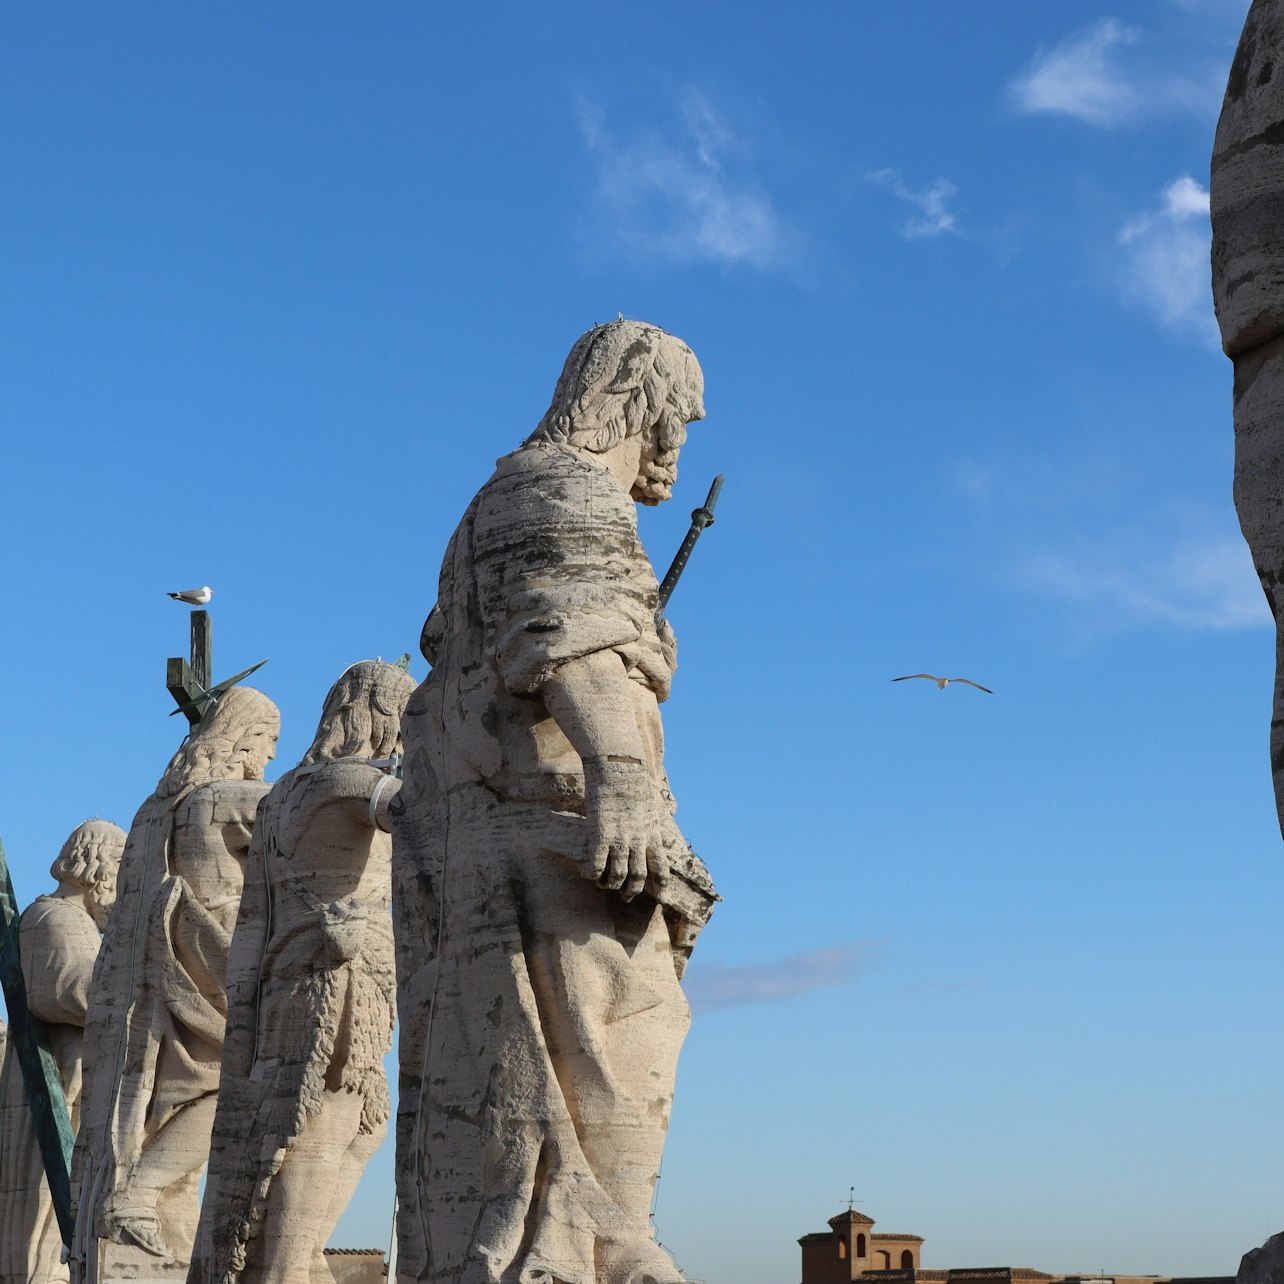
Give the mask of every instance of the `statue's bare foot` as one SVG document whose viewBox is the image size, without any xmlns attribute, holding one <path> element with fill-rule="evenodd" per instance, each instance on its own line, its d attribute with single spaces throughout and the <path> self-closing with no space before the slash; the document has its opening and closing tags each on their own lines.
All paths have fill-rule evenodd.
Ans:
<svg viewBox="0 0 1284 1284">
<path fill-rule="evenodd" d="M 131 1212 L 122 1211 L 107 1215 L 107 1236 L 116 1242 L 135 1245 L 151 1255 L 167 1260 L 174 1260 L 174 1254 L 161 1236 L 159 1218 L 150 1211 Z"/>
</svg>

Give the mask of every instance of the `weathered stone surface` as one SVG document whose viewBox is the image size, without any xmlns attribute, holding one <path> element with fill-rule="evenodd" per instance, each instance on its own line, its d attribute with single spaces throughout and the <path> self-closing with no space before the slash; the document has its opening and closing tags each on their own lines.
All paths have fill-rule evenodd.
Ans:
<svg viewBox="0 0 1284 1284">
<path fill-rule="evenodd" d="M 1235 1284 L 1284 1284 L 1284 1232 L 1270 1238 L 1261 1247 L 1251 1250 L 1242 1257 Z"/>
<path fill-rule="evenodd" d="M 112 916 L 93 977 L 85 1042 L 86 1088 L 71 1180 L 78 1218 L 72 1278 L 82 1278 L 86 1268 L 99 1279 L 171 1279 L 186 1273 L 196 1229 L 198 1180 L 207 1158 L 217 1092 L 226 1011 L 225 976 L 256 806 L 268 789 L 262 778 L 279 736 L 279 712 L 266 695 L 240 686 L 224 694 L 208 720 L 177 754 L 132 823 L 121 865 L 117 912 Z"/>
<path fill-rule="evenodd" d="M 333 1281 L 324 1246 L 386 1132 L 390 1109 L 383 1059 L 391 1046 L 395 1013 L 395 971 L 390 911 L 391 859 L 388 808 L 400 786 L 390 756 L 400 752 L 400 717 L 416 682 L 402 668 L 367 661 L 347 669 L 328 695 L 315 741 L 299 765 L 279 779 L 259 809 L 228 972 L 228 1023 L 206 1189 L 189 1281 L 193 1284 L 231 1284 L 235 1281 Z"/>
<path fill-rule="evenodd" d="M 1249 13 L 1231 71 L 1215 142 L 1211 178 L 1213 289 L 1225 350 L 1235 360 L 1235 500 L 1240 523 L 1277 625 L 1277 664 L 1271 736 L 1271 758 L 1280 822 L 1284 826 L 1284 548 L 1284 318 L 1284 0 L 1255 0 Z"/>
<path fill-rule="evenodd" d="M 398 1279 L 631 1284 L 682 1279 L 652 1238 L 649 1210 L 671 1104 L 677 1056 L 690 1019 L 678 978 L 714 898 L 708 877 L 676 828 L 664 767 L 659 703 L 667 698 L 676 658 L 672 631 L 656 619 L 657 578 L 637 536 L 635 500 L 653 504 L 668 499 L 688 422 L 704 417 L 701 370 L 687 346 L 652 326 L 623 321 L 596 328 L 575 344 L 543 422 L 520 449 L 505 458 L 467 510 L 448 547 L 422 645 L 433 670 L 405 711 L 406 783 L 394 809 L 394 912 L 397 930 L 401 1072 L 398 1117 Z"/>
<path fill-rule="evenodd" d="M 115 896 L 117 871 L 127 835 L 111 822 L 95 819 L 76 827 L 49 870 L 58 885 L 56 892 L 38 898 L 21 916 L 18 938 L 30 1011 L 46 1023 L 73 1129 L 78 1121 L 81 1095 L 83 1034 L 92 972 Z M 63 1247 L 19 1068 L 11 1057 L 4 1062 L 4 1093 L 0 1105 L 0 1284 L 48 1284 L 69 1279 L 60 1259 Z"/>
<path fill-rule="evenodd" d="M 1212 163 L 1211 207 L 1215 236 L 1213 255 L 1214 295 L 1226 352 L 1233 357 L 1256 347 L 1284 331 L 1284 220 L 1280 216 L 1280 192 L 1284 190 L 1284 5 L 1278 0 L 1254 0 L 1231 69 L 1215 139 Z"/>
</svg>

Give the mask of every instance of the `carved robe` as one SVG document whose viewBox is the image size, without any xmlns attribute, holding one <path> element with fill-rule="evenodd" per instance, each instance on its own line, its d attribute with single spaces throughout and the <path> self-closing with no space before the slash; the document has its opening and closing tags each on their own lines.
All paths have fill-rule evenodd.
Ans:
<svg viewBox="0 0 1284 1284">
<path fill-rule="evenodd" d="M 657 577 L 637 537 L 635 503 L 600 461 L 573 446 L 527 444 L 503 460 L 464 516 L 448 547 L 423 647 L 434 667 L 402 718 L 407 778 L 394 813 L 394 912 L 397 921 L 401 1073 L 398 1115 L 399 1279 L 446 1284 L 583 1284 L 677 1274 L 651 1238 L 649 1207 L 672 1098 L 678 1052 L 690 1019 L 678 978 L 700 922 L 682 921 L 645 893 L 630 902 L 585 880 L 563 852 L 584 802 L 583 765 L 541 700 L 541 685 L 562 663 L 606 649 L 620 654 L 630 678 L 655 789 L 667 797 L 658 703 L 667 697 L 675 661 L 671 634 L 656 631 Z"/>
<path fill-rule="evenodd" d="M 190 1279 L 195 1284 L 222 1284 L 263 1278 L 266 1257 L 278 1252 L 323 1278 L 332 1278 L 321 1254 L 369 1155 L 384 1137 L 391 1112 L 383 1061 L 392 1044 L 395 1015 L 395 977 L 390 899 L 391 838 L 370 819 L 370 797 L 390 779 L 363 759 L 343 759 L 287 772 L 260 807 L 229 972 L 228 1032 L 205 1198 Z M 274 1205 L 274 1188 L 291 1162 L 291 1149 L 309 1124 L 323 1115 L 330 1094 L 352 1094 L 362 1101 L 356 1133 L 368 1139 L 355 1166 L 343 1149 L 353 1138 L 332 1138 L 340 1155 L 332 1188 L 317 1192 L 306 1215 L 293 1218 Z M 294 1238 L 298 1244 L 264 1244 L 261 1223 L 274 1215 L 276 1240 Z"/>
<path fill-rule="evenodd" d="M 92 1252 L 94 1234 L 109 1240 L 107 1278 L 114 1270 L 171 1275 L 187 1269 L 198 1216 L 197 1183 L 206 1158 L 218 1082 L 226 1013 L 226 969 L 255 809 L 269 785 L 259 781 L 227 780 L 201 785 L 172 797 L 150 796 L 133 820 L 120 868 L 117 903 L 94 975 L 85 1050 L 88 1081 L 84 1117 L 73 1168 L 73 1197 L 85 1250 Z M 150 1217 L 166 1253 L 147 1252 L 123 1229 Z"/>
<path fill-rule="evenodd" d="M 73 1131 L 80 1115 L 82 1046 L 91 977 L 101 938 L 93 919 L 80 905 L 56 895 L 38 897 L 20 918 L 20 948 L 29 1009 L 48 1026 L 51 1049 L 58 1065 Z M 17 1060 L 11 1048 L 0 1076 L 5 1089 L 0 1104 L 0 1284 L 42 1284 L 69 1279 L 68 1269 L 60 1263 L 62 1243 Z"/>
</svg>

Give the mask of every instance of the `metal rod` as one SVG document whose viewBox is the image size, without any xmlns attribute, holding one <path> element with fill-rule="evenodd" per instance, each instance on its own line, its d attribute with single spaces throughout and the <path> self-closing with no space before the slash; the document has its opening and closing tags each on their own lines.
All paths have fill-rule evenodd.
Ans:
<svg viewBox="0 0 1284 1284">
<path fill-rule="evenodd" d="M 659 587 L 657 615 L 662 615 L 683 572 L 694 548 L 704 529 L 714 523 L 714 509 L 724 481 L 724 475 L 718 475 L 713 481 L 704 504 L 692 512 L 690 528 Z"/>
<path fill-rule="evenodd" d="M 74 1139 L 59 1069 L 52 1053 L 45 1023 L 29 1011 L 20 957 L 18 905 L 6 859 L 0 843 L 0 985 L 3 989 L 9 1022 L 10 1045 L 20 1067 L 42 1161 L 63 1243 L 70 1248 L 74 1227 L 71 1208 L 70 1171 Z"/>
</svg>

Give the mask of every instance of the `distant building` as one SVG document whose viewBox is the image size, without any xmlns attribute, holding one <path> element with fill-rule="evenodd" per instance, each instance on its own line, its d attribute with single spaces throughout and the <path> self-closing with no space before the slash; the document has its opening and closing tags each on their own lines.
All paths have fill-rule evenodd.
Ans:
<svg viewBox="0 0 1284 1284">
<path fill-rule="evenodd" d="M 799 1241 L 802 1251 L 802 1284 L 847 1284 L 870 1271 L 895 1269 L 915 1271 L 919 1269 L 922 1237 L 915 1235 L 874 1233 L 875 1220 L 852 1207 L 829 1220 L 830 1232 L 805 1235 Z"/>
<path fill-rule="evenodd" d="M 1026 1267 L 923 1269 L 921 1259 L 922 1236 L 874 1232 L 875 1220 L 851 1207 L 829 1220 L 830 1231 L 807 1234 L 799 1239 L 802 1257 L 802 1284 L 850 1284 L 859 1278 L 863 1284 L 1235 1284 L 1234 1277 L 1174 1277 L 1151 1275 L 1054 1274 Z"/>
</svg>

